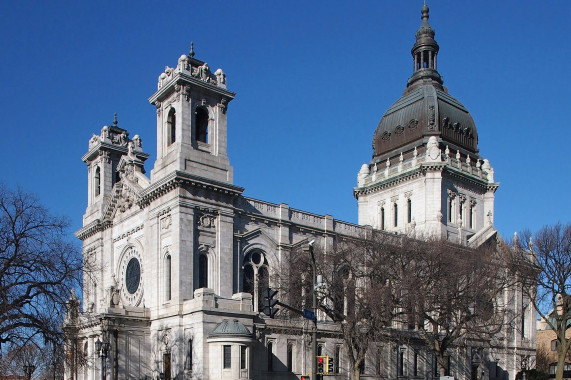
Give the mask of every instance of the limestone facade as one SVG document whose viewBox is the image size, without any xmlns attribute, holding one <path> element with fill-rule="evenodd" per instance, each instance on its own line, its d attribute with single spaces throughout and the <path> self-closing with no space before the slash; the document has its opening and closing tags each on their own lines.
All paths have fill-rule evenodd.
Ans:
<svg viewBox="0 0 571 380">
<path fill-rule="evenodd" d="M 326 252 L 338 238 L 360 236 L 364 229 L 376 228 L 406 234 L 435 234 L 463 244 L 478 245 L 494 237 L 493 218 L 494 193 L 498 186 L 489 163 L 473 152 L 451 144 L 436 135 L 421 137 L 394 151 L 382 154 L 360 168 L 355 195 L 358 199 L 359 226 L 329 217 L 246 197 L 243 189 L 233 183 L 233 170 L 227 154 L 227 112 L 235 94 L 227 89 L 225 73 L 220 69 L 212 73 L 207 63 L 196 59 L 193 51 L 180 57 L 175 68 L 167 67 L 158 79 L 157 91 L 148 99 L 157 109 L 157 157 L 148 178 L 144 167 L 149 155 L 144 152 L 142 139 L 119 126 L 117 120 L 90 139 L 87 153 L 82 158 L 87 166 L 88 200 L 82 228 L 76 236 L 83 241 L 83 255 L 97 269 L 85 275 L 83 295 L 84 308 L 80 321 L 80 345 L 87 364 L 76 371 L 80 380 L 175 379 L 296 379 L 311 371 L 310 323 L 268 319 L 259 310 L 261 284 L 293 251 L 314 239 Z M 452 354 L 453 376 L 463 379 L 513 379 L 522 353 L 533 355 L 534 327 L 530 314 L 526 333 L 506 332 L 503 348 L 484 352 L 460 346 Z M 426 350 L 412 344 L 396 350 L 396 345 L 386 344 L 371 350 L 363 378 L 396 378 L 400 354 L 405 378 L 434 378 L 434 357 Z M 348 376 L 342 345 L 332 324 L 320 319 L 318 344 L 321 352 L 335 358 L 339 373 L 331 377 L 342 380 Z M 95 349 L 97 340 L 109 343 L 104 360 Z M 513 309 L 521 309 L 523 304 L 515 303 Z"/>
</svg>

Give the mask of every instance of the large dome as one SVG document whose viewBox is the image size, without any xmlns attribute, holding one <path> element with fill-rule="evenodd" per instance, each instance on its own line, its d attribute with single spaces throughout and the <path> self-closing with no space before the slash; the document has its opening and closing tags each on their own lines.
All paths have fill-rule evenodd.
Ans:
<svg viewBox="0 0 571 380">
<path fill-rule="evenodd" d="M 431 136 L 439 137 L 444 143 L 472 153 L 477 153 L 477 132 L 475 124 L 467 109 L 456 99 L 448 94 L 441 77 L 436 68 L 436 57 L 440 48 L 434 39 L 434 31 L 428 23 L 428 8 L 426 4 L 422 9 L 422 24 L 416 34 L 416 41 L 411 51 L 414 61 L 414 71 L 412 77 L 408 80 L 407 87 L 402 97 L 395 102 L 386 112 L 382 118 L 375 132 L 373 139 L 373 161 L 381 160 L 413 143 Z"/>
</svg>

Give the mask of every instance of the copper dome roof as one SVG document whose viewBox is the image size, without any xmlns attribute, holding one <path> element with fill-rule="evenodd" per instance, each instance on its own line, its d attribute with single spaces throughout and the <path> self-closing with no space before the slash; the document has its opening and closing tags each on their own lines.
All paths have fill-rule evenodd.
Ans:
<svg viewBox="0 0 571 380">
<path fill-rule="evenodd" d="M 426 4 L 422 9 L 422 23 L 416 34 L 416 41 L 411 51 L 414 61 L 414 71 L 401 98 L 396 101 L 385 113 L 378 125 L 373 138 L 373 159 L 383 159 L 392 152 L 431 135 L 439 137 L 445 142 L 473 153 L 477 153 L 477 132 L 475 124 L 467 109 L 456 99 L 448 94 L 441 77 L 436 68 L 439 47 L 434 38 L 434 31 L 428 23 L 428 8 Z"/>
</svg>

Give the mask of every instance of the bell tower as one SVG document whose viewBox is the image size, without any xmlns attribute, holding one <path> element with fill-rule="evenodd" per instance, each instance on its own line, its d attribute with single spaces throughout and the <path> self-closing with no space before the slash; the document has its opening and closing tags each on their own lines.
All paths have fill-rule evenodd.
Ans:
<svg viewBox="0 0 571 380">
<path fill-rule="evenodd" d="M 221 68 L 212 73 L 207 63 L 194 58 L 193 44 L 188 55 L 181 55 L 175 68 L 166 67 L 164 72 L 158 77 L 158 88 L 148 101 L 157 108 L 157 160 L 151 174 L 151 181 L 155 182 L 174 172 L 183 172 L 206 179 L 233 184 L 233 171 L 227 155 L 227 105 L 236 95 L 226 89 L 226 77 Z"/>
</svg>

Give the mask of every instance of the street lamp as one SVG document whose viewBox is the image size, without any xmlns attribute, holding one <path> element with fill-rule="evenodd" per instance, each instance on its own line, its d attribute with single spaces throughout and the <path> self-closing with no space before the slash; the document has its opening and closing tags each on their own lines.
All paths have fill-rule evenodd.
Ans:
<svg viewBox="0 0 571 380">
<path fill-rule="evenodd" d="M 24 370 L 24 374 L 25 373 L 28 380 L 31 380 L 31 377 L 36 368 L 35 366 L 31 364 L 28 364 L 23 366 Z"/>
<path fill-rule="evenodd" d="M 317 380 L 316 369 L 317 371 L 317 362 L 316 364 L 317 356 L 317 313 L 316 278 L 316 264 L 314 252 L 313 247 L 315 240 L 309 241 L 309 251 L 311 256 L 312 272 L 312 310 L 315 316 L 313 320 L 314 324 L 312 335 L 312 371 L 311 376 L 312 380 Z"/>
<path fill-rule="evenodd" d="M 95 350 L 98 354 L 98 355 L 101 359 L 101 380 L 105 380 L 106 370 L 106 359 L 108 355 L 109 347 L 109 342 L 106 341 L 102 342 L 98 338 L 96 342 L 95 343 Z"/>
</svg>

